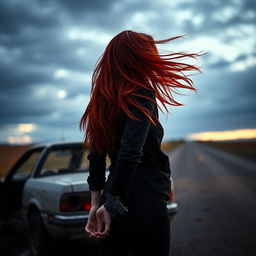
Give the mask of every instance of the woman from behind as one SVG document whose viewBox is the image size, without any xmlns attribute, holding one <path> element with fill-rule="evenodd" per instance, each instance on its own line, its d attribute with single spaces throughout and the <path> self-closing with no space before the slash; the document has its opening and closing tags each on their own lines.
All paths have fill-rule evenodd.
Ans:
<svg viewBox="0 0 256 256">
<path fill-rule="evenodd" d="M 157 41 L 148 34 L 125 30 L 114 37 L 109 43 L 97 64 L 92 77 L 91 99 L 80 121 L 80 129 L 85 130 L 84 143 L 84 148 L 90 151 L 88 157 L 90 162 L 88 182 L 91 193 L 91 208 L 85 230 L 91 238 L 99 238 L 100 248 L 100 255 L 137 256 L 169 256 L 171 233 L 166 204 L 171 192 L 171 171 L 168 156 L 160 149 L 164 133 L 163 127 L 159 121 L 158 108 L 163 112 L 156 99 L 158 99 L 168 113 L 166 105 L 179 106 L 183 105 L 175 100 L 172 94 L 178 88 L 196 90 L 193 86 L 193 81 L 183 72 L 188 71 L 201 71 L 196 65 L 176 61 L 185 58 L 197 58 L 201 53 L 186 53 L 182 52 L 163 54 L 159 54 L 156 44 L 166 43 L 181 37 L 179 36 Z M 106 180 L 105 175 L 107 155 L 111 161 L 109 169 L 110 173 Z"/>
</svg>

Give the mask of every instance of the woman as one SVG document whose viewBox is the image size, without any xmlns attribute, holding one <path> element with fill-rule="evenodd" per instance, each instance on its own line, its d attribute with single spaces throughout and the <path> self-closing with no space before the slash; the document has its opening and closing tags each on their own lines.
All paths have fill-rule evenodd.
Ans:
<svg viewBox="0 0 256 256">
<path fill-rule="evenodd" d="M 161 55 L 157 51 L 156 44 L 164 43 L 183 36 L 156 41 L 149 35 L 127 30 L 118 34 L 109 42 L 94 71 L 92 79 L 91 99 L 80 121 L 80 129 L 85 130 L 84 147 L 91 150 L 87 158 L 90 164 L 88 182 L 91 193 L 91 208 L 85 230 L 91 238 L 99 238 L 100 248 L 100 255 L 123 256 L 128 255 L 137 256 L 150 255 L 165 256 L 169 255 L 170 243 L 170 224 L 168 220 L 166 202 L 169 198 L 171 187 L 170 179 L 171 173 L 168 156 L 163 153 L 160 147 L 164 133 L 163 128 L 158 118 L 158 107 L 157 98 L 168 112 L 165 104 L 176 106 L 184 105 L 174 100 L 171 91 L 177 88 L 183 88 L 195 90 L 192 80 L 184 75 L 184 71 L 202 71 L 196 66 L 174 61 L 184 57 L 197 58 L 200 54 L 190 54 L 181 52 Z M 106 161 L 107 154 L 111 161 L 109 169 L 110 173 L 106 181 L 105 175 Z"/>
</svg>

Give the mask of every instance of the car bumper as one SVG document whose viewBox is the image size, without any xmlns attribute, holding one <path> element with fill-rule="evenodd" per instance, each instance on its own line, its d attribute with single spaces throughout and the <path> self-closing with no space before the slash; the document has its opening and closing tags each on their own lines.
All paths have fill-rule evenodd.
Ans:
<svg viewBox="0 0 256 256">
<path fill-rule="evenodd" d="M 88 219 L 89 215 L 87 214 L 67 215 L 57 214 L 53 214 L 41 213 L 42 218 L 47 229 L 52 238 L 61 238 L 78 239 L 82 239 L 87 237 L 87 235 L 84 229 Z"/>
<path fill-rule="evenodd" d="M 177 213 L 178 211 L 178 207 L 177 203 L 173 202 L 169 203 L 167 203 L 167 207 L 168 213 L 169 215 L 173 215 Z"/>
<path fill-rule="evenodd" d="M 61 238 L 66 237 L 70 239 L 82 239 L 87 237 L 87 234 L 84 229 L 86 225 L 89 216 L 89 212 L 85 214 L 69 215 L 57 214 L 41 213 L 42 218 L 50 234 L 53 238 Z M 170 222 L 171 221 L 172 221 L 174 217 L 178 210 L 178 205 L 174 202 L 170 202 L 172 203 L 167 203 L 167 210 Z"/>
<path fill-rule="evenodd" d="M 88 214 L 78 215 L 74 215 L 70 216 L 64 215 L 55 214 L 53 215 L 49 215 L 47 216 L 48 220 L 49 223 L 60 226 L 65 227 L 69 227 L 80 226 L 84 224 L 86 224 L 87 221 L 89 216 Z"/>
<path fill-rule="evenodd" d="M 167 210 L 170 222 L 173 220 L 175 215 L 178 211 L 178 207 L 177 203 L 173 202 L 169 203 L 167 203 Z"/>
<path fill-rule="evenodd" d="M 71 227 L 85 225 L 88 219 L 89 215 L 89 213 L 87 214 L 71 215 L 51 214 L 45 214 L 47 218 L 49 223 L 60 226 L 65 227 Z M 178 206 L 177 203 L 173 202 L 171 203 L 167 203 L 167 207 L 168 215 L 174 215 L 176 214 L 178 210 Z"/>
</svg>

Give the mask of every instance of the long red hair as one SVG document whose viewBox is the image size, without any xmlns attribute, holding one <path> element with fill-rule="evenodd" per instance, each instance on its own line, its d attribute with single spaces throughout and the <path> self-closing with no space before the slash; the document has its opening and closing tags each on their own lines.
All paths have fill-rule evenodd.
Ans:
<svg viewBox="0 0 256 256">
<path fill-rule="evenodd" d="M 136 119 L 129 111 L 128 106 L 132 105 L 136 107 L 146 115 L 155 126 L 157 122 L 156 116 L 150 116 L 147 110 L 138 104 L 132 96 L 136 96 L 140 97 L 135 91 L 141 88 L 150 89 L 154 89 L 155 95 L 167 111 L 169 112 L 165 104 L 176 106 L 184 105 L 174 99 L 171 91 L 177 93 L 174 88 L 181 88 L 190 89 L 196 91 L 193 85 L 193 81 L 189 77 L 182 72 L 187 71 L 197 71 L 201 72 L 200 68 L 194 65 L 175 61 L 185 57 L 194 58 L 204 54 L 180 52 L 175 53 L 159 54 L 155 44 L 162 44 L 184 36 L 178 36 L 162 40 L 155 40 L 149 35 L 128 30 L 125 30 L 114 37 L 109 43 L 97 62 L 92 77 L 91 98 L 80 121 L 79 128 L 85 130 L 84 141 L 84 148 L 95 150 L 100 154 L 115 151 L 117 143 L 117 133 L 118 117 L 122 109 L 131 119 Z M 151 98 L 141 95 L 151 100 Z"/>
</svg>

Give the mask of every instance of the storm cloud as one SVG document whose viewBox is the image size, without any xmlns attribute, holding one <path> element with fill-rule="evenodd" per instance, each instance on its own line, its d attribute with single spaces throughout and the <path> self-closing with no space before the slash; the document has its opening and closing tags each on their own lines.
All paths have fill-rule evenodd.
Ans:
<svg viewBox="0 0 256 256">
<path fill-rule="evenodd" d="M 174 95 L 184 106 L 173 108 L 169 107 L 170 113 L 167 119 L 161 112 L 160 119 L 165 129 L 164 140 L 185 138 L 192 133 L 214 130 L 228 130 L 256 127 L 256 93 L 255 84 L 256 44 L 254 39 L 256 19 L 256 1 L 242 0 L 213 1 L 195 0 L 183 0 L 135 1 L 129 0 L 119 1 L 115 0 L 109 1 L 97 0 L 93 1 L 45 0 L 0 0 L 0 138 L 0 142 L 8 142 L 10 137 L 29 135 L 34 142 L 61 139 L 82 139 L 83 135 L 78 128 L 78 123 L 90 97 L 91 77 L 94 66 L 110 39 L 122 30 L 129 29 L 151 34 L 154 38 L 159 39 L 185 34 L 185 38 L 160 46 L 160 50 L 197 52 L 203 51 L 208 53 L 200 58 L 201 73 L 192 78 L 199 93 L 184 91 L 184 96 Z M 34 124 L 35 130 L 20 132 L 17 127 L 23 123 Z"/>
</svg>

